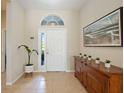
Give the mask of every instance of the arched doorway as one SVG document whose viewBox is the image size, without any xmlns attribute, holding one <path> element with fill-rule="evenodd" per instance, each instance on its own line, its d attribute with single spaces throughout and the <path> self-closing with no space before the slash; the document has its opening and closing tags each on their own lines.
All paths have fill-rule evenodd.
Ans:
<svg viewBox="0 0 124 93">
<path fill-rule="evenodd" d="M 64 24 L 63 20 L 59 17 L 55 15 L 50 15 L 46 17 L 41 21 L 41 28 L 39 29 L 38 38 L 38 43 L 39 48 L 38 48 L 40 56 L 39 54 L 39 63 L 38 67 L 39 71 L 45 72 L 48 71 L 66 71 L 67 58 L 66 51 L 67 53 L 67 41 L 66 32 L 67 32 L 65 27 Z"/>
</svg>

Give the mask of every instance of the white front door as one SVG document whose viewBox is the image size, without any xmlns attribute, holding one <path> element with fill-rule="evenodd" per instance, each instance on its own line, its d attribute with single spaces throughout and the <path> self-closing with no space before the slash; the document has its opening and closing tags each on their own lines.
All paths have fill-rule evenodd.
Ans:
<svg viewBox="0 0 124 93">
<path fill-rule="evenodd" d="M 66 33 L 65 29 L 48 29 L 47 32 L 47 42 L 46 42 L 47 44 L 46 53 L 47 71 L 65 71 L 66 69 Z"/>
</svg>

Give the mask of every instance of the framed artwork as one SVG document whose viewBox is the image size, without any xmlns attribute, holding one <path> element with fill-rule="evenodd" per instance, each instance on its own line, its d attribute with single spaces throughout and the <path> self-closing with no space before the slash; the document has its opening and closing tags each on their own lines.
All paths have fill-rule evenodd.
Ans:
<svg viewBox="0 0 124 93">
<path fill-rule="evenodd" d="M 83 34 L 84 42 L 84 46 L 123 46 L 123 40 L 122 42 L 123 38 L 122 40 L 123 36 L 123 15 L 122 11 L 123 13 L 123 8 L 121 8 L 123 7 L 119 8 L 112 12 L 108 14 L 94 22 L 83 28 Z"/>
</svg>

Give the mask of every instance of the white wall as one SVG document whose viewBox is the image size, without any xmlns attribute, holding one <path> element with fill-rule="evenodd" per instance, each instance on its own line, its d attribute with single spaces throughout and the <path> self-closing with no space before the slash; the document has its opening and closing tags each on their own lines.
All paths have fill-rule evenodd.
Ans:
<svg viewBox="0 0 124 93">
<path fill-rule="evenodd" d="M 1 11 L 1 39 L 2 43 L 1 48 L 2 46 L 1 53 L 1 72 L 5 72 L 5 44 L 6 30 L 6 11 Z"/>
<path fill-rule="evenodd" d="M 122 7 L 122 0 L 86 0 L 80 12 L 80 29 L 81 29 L 91 23 L 107 14 L 120 7 L 121 5 Z M 123 52 L 122 47 L 83 47 L 83 40 L 81 35 L 80 42 L 80 50 L 82 53 L 86 53 L 93 56 L 94 57 L 100 57 L 103 62 L 106 59 L 110 59 L 114 65 L 122 67 L 123 65 Z"/>
<path fill-rule="evenodd" d="M 8 3 L 7 12 L 7 84 L 12 84 L 23 72 L 23 66 L 25 61 L 24 58 L 25 60 L 24 55 L 25 57 L 23 49 L 18 50 L 17 48 L 19 45 L 24 43 L 24 11 L 23 9 L 16 1 L 12 0 L 12 1 Z"/>
<path fill-rule="evenodd" d="M 40 23 L 42 19 L 46 16 L 50 14 L 54 14 L 60 17 L 64 20 L 65 26 L 67 29 L 67 42 L 68 42 L 67 46 L 68 48 L 67 50 L 68 54 L 67 52 L 68 58 L 68 69 L 66 70 L 73 70 L 74 65 L 73 60 L 73 56 L 78 54 L 79 52 L 79 12 L 77 11 L 64 11 L 60 10 L 60 11 L 51 10 L 47 11 L 43 10 L 27 10 L 25 14 L 26 30 L 26 34 L 25 38 L 26 44 L 30 45 L 30 47 L 37 49 L 38 49 L 38 30 L 41 26 Z M 31 61 L 31 62 L 35 64 L 35 70 L 39 69 L 38 68 L 38 57 L 37 55 L 33 55 Z M 32 36 L 34 37 L 34 40 L 30 40 L 31 35 Z"/>
<path fill-rule="evenodd" d="M 6 28 L 6 11 L 1 11 L 1 28 L 4 29 Z"/>
</svg>

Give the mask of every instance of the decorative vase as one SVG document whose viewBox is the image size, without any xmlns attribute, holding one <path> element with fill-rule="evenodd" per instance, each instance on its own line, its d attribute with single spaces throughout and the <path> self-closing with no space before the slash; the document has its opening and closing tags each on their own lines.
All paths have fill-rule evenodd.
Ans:
<svg viewBox="0 0 124 93">
<path fill-rule="evenodd" d="M 91 58 L 88 58 L 88 60 L 91 60 Z"/>
<path fill-rule="evenodd" d="M 29 65 L 31 66 L 25 66 L 25 73 L 30 73 L 34 71 L 34 65 Z"/>
<path fill-rule="evenodd" d="M 105 63 L 105 67 L 108 68 L 110 68 L 111 64 L 109 63 Z"/>
<path fill-rule="evenodd" d="M 98 64 L 101 62 L 99 60 L 95 60 L 95 63 Z"/>
<path fill-rule="evenodd" d="M 82 57 L 82 55 L 79 55 L 79 57 Z"/>
</svg>

